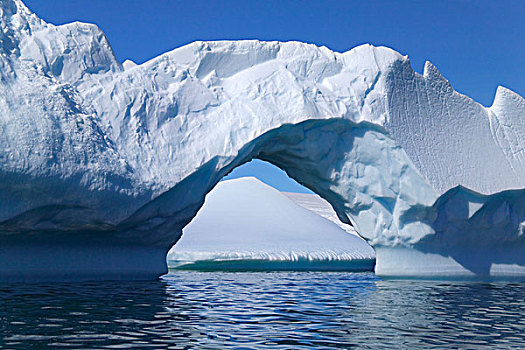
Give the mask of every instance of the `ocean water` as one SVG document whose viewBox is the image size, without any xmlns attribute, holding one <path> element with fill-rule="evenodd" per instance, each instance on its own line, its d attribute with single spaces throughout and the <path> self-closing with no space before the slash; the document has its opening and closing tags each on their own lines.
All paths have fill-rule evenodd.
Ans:
<svg viewBox="0 0 525 350">
<path fill-rule="evenodd" d="M 264 349 L 399 348 L 464 348 L 525 348 L 525 283 L 503 283 L 383 280 L 371 273 L 309 272 L 204 272 L 176 271 L 152 282 L 109 282 L 0 285 L 0 348 L 11 349 L 78 348 L 133 348 Z"/>
</svg>

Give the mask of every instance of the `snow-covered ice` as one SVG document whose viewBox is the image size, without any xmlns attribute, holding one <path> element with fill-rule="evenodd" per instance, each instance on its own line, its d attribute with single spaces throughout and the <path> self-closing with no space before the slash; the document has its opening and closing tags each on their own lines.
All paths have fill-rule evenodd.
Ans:
<svg viewBox="0 0 525 350">
<path fill-rule="evenodd" d="M 349 224 L 344 223 L 338 218 L 337 214 L 329 202 L 328 202 L 319 196 L 315 194 L 304 193 L 286 192 L 282 192 L 295 203 L 315 213 L 320 216 L 325 218 L 331 221 L 337 225 L 342 229 L 348 233 L 354 235 L 358 235 L 357 231 Z"/>
<path fill-rule="evenodd" d="M 508 89 L 499 86 L 492 106 L 486 107 L 457 92 L 429 61 L 422 75 L 412 70 L 409 58 L 385 47 L 360 46 L 343 53 L 299 42 L 224 41 L 191 43 L 139 65 L 118 62 L 104 34 L 95 25 L 78 22 L 57 26 L 43 22 L 19 0 L 0 1 L 0 247 L 0 276 L 61 274 L 86 278 L 152 278 L 166 271 L 165 255 L 203 204 L 205 196 L 230 170 L 254 158 L 270 161 L 329 202 L 342 222 L 349 223 L 377 250 L 376 273 L 408 275 L 471 274 L 525 274 L 523 229 L 525 220 L 523 196 L 525 185 L 525 99 Z M 499 248 L 485 255 L 496 241 Z"/>
<path fill-rule="evenodd" d="M 197 268 L 202 267 L 218 269 L 278 269 L 369 270 L 373 268 L 375 258 L 373 249 L 360 237 L 348 233 L 332 222 L 296 204 L 282 193 L 252 177 L 221 181 L 207 196 L 204 205 L 190 224 L 184 228 L 182 237 L 168 254 L 168 265 L 172 267 Z"/>
</svg>

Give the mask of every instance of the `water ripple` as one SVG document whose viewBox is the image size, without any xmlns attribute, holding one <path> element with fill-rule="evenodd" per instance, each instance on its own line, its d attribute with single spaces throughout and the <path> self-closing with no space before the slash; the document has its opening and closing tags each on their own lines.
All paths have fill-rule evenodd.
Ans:
<svg viewBox="0 0 525 350">
<path fill-rule="evenodd" d="M 35 348 L 118 348 L 221 349 L 228 347 L 247 349 L 269 349 L 398 348 L 524 348 L 525 283 L 434 282 L 381 280 L 372 274 L 287 272 L 262 273 L 178 272 L 166 276 L 155 282 L 105 282 L 74 284 L 17 284 L 0 286 L 0 348 L 20 349 Z"/>
</svg>

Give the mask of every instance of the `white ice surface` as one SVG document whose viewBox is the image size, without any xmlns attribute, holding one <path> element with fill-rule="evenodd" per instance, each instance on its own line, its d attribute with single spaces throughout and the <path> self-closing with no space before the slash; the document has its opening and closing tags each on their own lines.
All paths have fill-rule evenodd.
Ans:
<svg viewBox="0 0 525 350">
<path fill-rule="evenodd" d="M 207 195 L 204 205 L 190 224 L 184 228 L 183 235 L 168 255 L 168 260 L 191 262 L 206 260 L 225 260 L 314 261 L 349 261 L 357 259 L 374 259 L 373 249 L 360 237 L 349 234 L 334 223 L 296 204 L 280 192 L 252 177 L 246 177 L 221 182 Z"/>
<path fill-rule="evenodd" d="M 290 192 L 282 192 L 295 203 L 317 214 L 318 215 L 331 221 L 337 225 L 349 234 L 358 235 L 356 231 L 351 225 L 344 223 L 338 218 L 337 214 L 330 204 L 330 203 L 325 200 L 319 196 L 315 194 L 300 193 Z"/>
</svg>

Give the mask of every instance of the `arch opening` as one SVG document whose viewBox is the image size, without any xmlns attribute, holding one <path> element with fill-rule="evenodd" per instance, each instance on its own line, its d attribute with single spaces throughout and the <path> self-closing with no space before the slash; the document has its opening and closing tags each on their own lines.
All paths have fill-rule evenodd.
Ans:
<svg viewBox="0 0 525 350">
<path fill-rule="evenodd" d="M 255 159 L 236 168 L 219 182 L 206 196 L 205 202 L 194 218 L 183 230 L 182 238 L 170 249 L 167 260 L 169 268 L 178 270 L 263 271 L 289 270 L 298 271 L 349 271 L 354 272 L 373 271 L 375 260 L 374 250 L 357 233 L 353 227 L 340 221 L 329 203 L 288 177 L 284 171 L 267 162 Z"/>
</svg>

